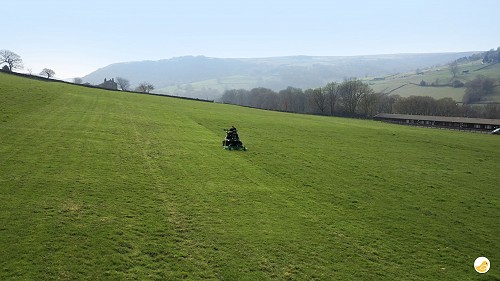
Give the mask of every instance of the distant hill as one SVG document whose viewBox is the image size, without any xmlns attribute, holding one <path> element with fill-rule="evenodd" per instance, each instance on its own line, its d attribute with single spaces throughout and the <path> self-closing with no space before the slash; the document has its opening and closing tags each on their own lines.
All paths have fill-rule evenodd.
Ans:
<svg viewBox="0 0 500 281">
<path fill-rule="evenodd" d="M 84 82 L 99 84 L 106 78 L 121 77 L 129 79 L 133 87 L 145 80 L 154 84 L 158 92 L 206 98 L 213 98 L 222 93 L 225 89 L 238 88 L 250 89 L 256 87 L 265 87 L 277 90 L 291 86 L 300 88 L 319 87 L 331 81 L 339 81 L 347 77 L 359 77 L 389 75 L 437 65 L 445 64 L 460 58 L 473 55 L 478 52 L 462 52 L 458 53 L 402 54 L 341 57 L 292 56 L 288 57 L 254 58 L 241 59 L 237 58 L 212 58 L 201 56 L 188 56 L 156 61 L 149 61 L 129 62 L 112 64 L 97 70 L 83 77 Z"/>
<path fill-rule="evenodd" d="M 459 59 L 458 72 L 454 78 L 451 72 L 449 66 L 421 69 L 419 73 L 414 72 L 401 73 L 396 75 L 373 77 L 364 79 L 375 91 L 380 93 L 395 94 L 405 97 L 412 96 L 430 96 L 439 99 L 439 98 L 450 97 L 457 101 L 461 101 L 465 91 L 463 84 L 475 78 L 479 75 L 494 79 L 500 79 L 500 63 L 495 62 L 489 63 L 484 63 L 483 58 L 479 58 L 475 61 Z M 482 102 L 500 102 L 500 85 L 496 86 L 492 95 L 486 97 Z M 453 83 L 459 81 L 462 85 L 454 86 Z M 497 85 L 500 81 L 498 80 Z"/>
</svg>

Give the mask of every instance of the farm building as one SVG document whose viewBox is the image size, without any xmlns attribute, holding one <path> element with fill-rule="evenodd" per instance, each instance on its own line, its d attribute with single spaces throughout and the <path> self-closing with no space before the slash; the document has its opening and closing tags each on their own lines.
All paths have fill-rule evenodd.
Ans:
<svg viewBox="0 0 500 281">
<path fill-rule="evenodd" d="M 118 85 L 117 84 L 114 80 L 114 78 L 113 78 L 110 80 L 108 80 L 105 78 L 103 83 L 102 83 L 96 86 L 98 87 L 107 89 L 116 90 L 118 89 Z"/>
<path fill-rule="evenodd" d="M 476 118 L 456 117 L 433 116 L 417 115 L 391 114 L 381 113 L 374 116 L 374 120 L 400 124 L 423 126 L 458 129 L 463 130 L 467 130 L 490 131 L 497 128 L 500 128 L 500 119 L 490 119 Z"/>
</svg>

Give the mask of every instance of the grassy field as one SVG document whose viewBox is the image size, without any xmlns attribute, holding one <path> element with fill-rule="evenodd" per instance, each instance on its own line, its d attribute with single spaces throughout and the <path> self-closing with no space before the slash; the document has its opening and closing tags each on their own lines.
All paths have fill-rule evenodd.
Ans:
<svg viewBox="0 0 500 281">
<path fill-rule="evenodd" d="M 479 62 L 473 62 L 459 65 L 459 72 L 454 79 L 451 73 L 447 66 L 436 68 L 432 68 L 421 72 L 424 74 L 408 73 L 402 73 L 385 77 L 383 80 L 375 80 L 372 76 L 362 79 L 372 87 L 375 92 L 379 92 L 395 94 L 405 97 L 414 96 L 431 96 L 437 99 L 450 97 L 457 101 L 461 101 L 465 92 L 465 88 L 456 88 L 449 86 L 434 87 L 430 86 L 423 87 L 419 85 L 422 80 L 429 84 L 437 82 L 438 85 L 445 85 L 456 79 L 464 83 L 477 77 L 477 75 L 481 75 L 495 79 L 500 79 L 500 64 L 484 65 Z M 278 83 L 277 77 L 265 77 L 265 80 L 260 80 L 254 77 L 248 76 L 232 76 L 218 79 L 214 79 L 176 86 L 173 86 L 157 89 L 156 92 L 170 95 L 189 96 L 206 99 L 217 99 L 226 89 L 234 89 L 259 87 L 258 85 Z M 496 87 L 493 95 L 489 96 L 486 101 L 500 102 L 500 87 Z M 463 71 L 470 71 L 464 74 Z"/>
<path fill-rule="evenodd" d="M 436 82 L 440 85 L 444 85 L 455 79 L 465 82 L 469 81 L 477 77 L 477 75 L 481 75 L 495 79 L 500 79 L 500 64 L 496 64 L 488 66 L 476 62 L 459 65 L 459 72 L 454 79 L 448 67 L 435 68 L 424 71 L 420 76 L 415 73 L 404 73 L 387 77 L 383 80 L 374 81 L 372 77 L 365 79 L 376 92 L 388 92 L 392 91 L 391 94 L 396 94 L 404 97 L 413 96 L 431 96 L 437 99 L 446 97 L 450 97 L 457 101 L 461 101 L 464 94 L 464 88 L 442 87 L 423 87 L 416 85 L 409 84 L 409 83 L 418 84 L 423 80 L 429 84 Z M 487 98 L 491 101 L 500 101 L 500 87 L 496 87 L 493 95 Z M 469 71 L 469 73 L 464 73 L 461 71 Z"/>
<path fill-rule="evenodd" d="M 224 105 L 101 90 L 29 80 L 0 73 L 0 280 L 392 280 L 500 280 L 500 238 L 500 193 L 499 189 L 500 137 L 492 135 L 409 127 L 361 120 L 290 114 Z M 222 129 L 235 124 L 248 151 L 243 152 L 221 150 Z M 488 273 L 480 275 L 473 270 L 473 261 L 480 256 L 487 256 L 493 264 Z"/>
<path fill-rule="evenodd" d="M 270 83 L 279 83 L 279 78 L 277 77 L 269 76 L 259 79 L 255 77 L 239 75 L 240 76 L 231 76 L 190 83 L 177 86 L 171 86 L 155 90 L 155 92 L 168 95 L 187 96 L 206 99 L 216 99 L 221 97 L 225 90 L 232 89 L 247 89 L 256 88 L 263 84 Z"/>
<path fill-rule="evenodd" d="M 158 89 L 154 92 L 170 95 L 187 96 L 208 99 L 216 99 L 222 96 L 223 92 L 228 89 L 236 89 L 245 88 L 249 85 L 253 85 L 257 86 L 258 80 L 252 77 L 246 76 L 234 76 L 232 77 L 226 77 L 218 79 L 213 79 L 175 86 L 171 86 Z"/>
</svg>

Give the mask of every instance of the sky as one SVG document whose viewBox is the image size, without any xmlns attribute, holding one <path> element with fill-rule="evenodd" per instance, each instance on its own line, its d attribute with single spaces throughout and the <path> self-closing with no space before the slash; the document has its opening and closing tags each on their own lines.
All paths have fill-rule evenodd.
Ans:
<svg viewBox="0 0 500 281">
<path fill-rule="evenodd" d="M 192 55 L 226 58 L 248 58 L 297 55 L 326 56 L 345 56 L 402 53 L 419 53 L 477 51 L 486 51 L 500 46 L 500 17 L 496 16 L 499 0 L 422 0 L 416 1 L 394 0 L 307 1 L 255 0 L 249 1 L 227 0 L 143 0 L 139 1 L 97 0 L 2 0 L 0 21 L 1 25 L 0 48 L 12 51 L 21 56 L 25 65 L 23 72 L 39 73 L 43 68 L 54 69 L 58 78 L 81 77 L 97 69 L 113 63 L 133 61 L 168 59 L 174 57 Z"/>
</svg>

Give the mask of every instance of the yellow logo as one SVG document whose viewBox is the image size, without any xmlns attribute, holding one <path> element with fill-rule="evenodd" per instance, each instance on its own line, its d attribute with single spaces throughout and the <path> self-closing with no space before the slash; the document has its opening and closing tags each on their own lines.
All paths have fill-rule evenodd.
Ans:
<svg viewBox="0 0 500 281">
<path fill-rule="evenodd" d="M 479 257 L 475 260 L 474 265 L 474 267 L 477 272 L 480 273 L 486 273 L 490 268 L 490 261 L 485 257 Z"/>
</svg>

